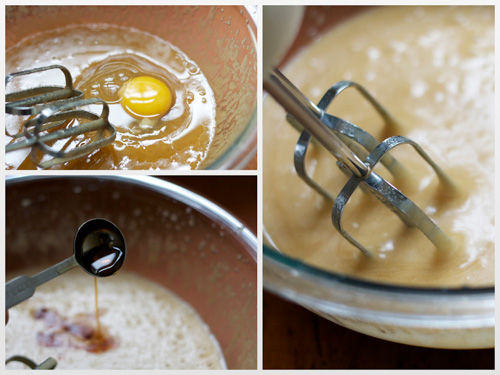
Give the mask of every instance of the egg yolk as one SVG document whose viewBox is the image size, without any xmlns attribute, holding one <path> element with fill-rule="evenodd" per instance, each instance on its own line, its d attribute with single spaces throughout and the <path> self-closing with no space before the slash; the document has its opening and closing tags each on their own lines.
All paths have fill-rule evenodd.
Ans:
<svg viewBox="0 0 500 375">
<path fill-rule="evenodd" d="M 150 118 L 161 117 L 169 111 L 172 105 L 172 94 L 169 88 L 161 81 L 152 77 L 140 76 L 132 79 L 125 83 L 120 91 L 121 97 L 121 104 L 126 111 L 134 117 L 145 118 Z"/>
</svg>

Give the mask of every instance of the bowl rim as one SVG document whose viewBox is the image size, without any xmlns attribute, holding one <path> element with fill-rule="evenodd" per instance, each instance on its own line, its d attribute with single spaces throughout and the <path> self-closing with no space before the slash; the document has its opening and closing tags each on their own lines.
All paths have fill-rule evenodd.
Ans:
<svg viewBox="0 0 500 375">
<path fill-rule="evenodd" d="M 267 245 L 263 245 L 263 286 L 266 290 L 290 301 L 303 306 L 331 320 L 344 319 L 357 322 L 370 322 L 392 326 L 447 330 L 462 329 L 489 329 L 495 326 L 495 298 L 494 287 L 466 288 L 433 288 L 391 285 L 387 283 L 375 282 L 325 270 L 310 265 L 301 260 L 279 252 Z"/>
<path fill-rule="evenodd" d="M 203 169 L 208 170 L 225 170 L 229 169 L 236 170 L 243 169 L 257 153 L 257 109 L 258 95 L 253 108 L 252 114 L 242 132 L 236 138 L 231 146 Z M 254 34 L 253 29 L 257 30 L 257 7 L 254 5 L 244 5 L 243 8 L 247 11 L 245 15 L 249 17 L 248 22 L 252 24 L 248 26 L 249 34 L 255 51 L 259 51 L 257 40 L 257 36 Z"/>
<path fill-rule="evenodd" d="M 247 251 L 251 258 L 257 263 L 257 239 L 253 232 L 249 229 L 241 222 L 225 210 L 209 200 L 187 189 L 170 182 L 152 176 L 134 175 L 97 175 L 80 174 L 76 175 L 5 175 L 5 187 L 18 183 L 31 181 L 46 180 L 61 178 L 66 179 L 88 179 L 114 181 L 118 181 L 141 187 L 145 187 L 170 198 L 189 206 L 210 219 L 215 219 L 228 230 L 233 233 L 238 240 L 244 244 Z"/>
</svg>

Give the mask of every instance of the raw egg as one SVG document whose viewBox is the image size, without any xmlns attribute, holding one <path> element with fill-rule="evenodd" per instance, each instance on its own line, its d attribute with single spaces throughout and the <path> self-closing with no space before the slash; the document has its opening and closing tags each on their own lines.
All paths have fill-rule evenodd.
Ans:
<svg viewBox="0 0 500 375">
<path fill-rule="evenodd" d="M 11 72 L 58 63 L 68 68 L 73 78 L 75 88 L 83 92 L 85 98 L 100 98 L 109 105 L 109 122 L 117 129 L 116 140 L 110 145 L 100 149 L 87 156 L 53 167 L 60 169 L 199 169 L 208 154 L 215 132 L 216 103 L 213 91 L 199 67 L 177 47 L 162 39 L 138 30 L 108 25 L 83 25 L 57 29 L 37 34 L 7 50 L 6 69 Z M 18 90 L 45 85 L 64 85 L 60 72 L 49 75 L 40 75 L 20 78 Z M 36 168 L 30 157 L 29 148 L 17 153 L 8 153 L 6 160 L 6 169 L 31 169 Z M 92 142 L 94 133 L 80 135 L 50 146 L 58 149 L 71 150 Z M 22 119 L 11 115 L 6 126 L 10 134 L 15 134 L 21 129 Z M 92 105 L 89 110 L 98 114 L 102 111 L 101 105 Z"/>
<path fill-rule="evenodd" d="M 168 112 L 172 105 L 172 93 L 166 84 L 156 78 L 145 76 L 140 76 L 132 79 L 125 83 L 120 90 L 121 104 L 126 111 L 131 115 L 137 118 L 155 118 L 160 117 Z"/>
</svg>

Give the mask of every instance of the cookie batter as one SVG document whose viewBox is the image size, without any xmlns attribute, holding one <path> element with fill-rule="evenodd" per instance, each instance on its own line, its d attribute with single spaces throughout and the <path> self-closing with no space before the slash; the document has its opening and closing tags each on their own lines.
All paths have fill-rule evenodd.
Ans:
<svg viewBox="0 0 500 375">
<path fill-rule="evenodd" d="M 376 169 L 418 204 L 452 239 L 455 245 L 452 251 L 438 251 L 419 231 L 409 229 L 383 205 L 374 198 L 357 190 L 347 207 L 343 219 L 346 229 L 375 253 L 373 258 L 366 257 L 336 232 L 331 223 L 332 202 L 326 200 L 309 187 L 296 175 L 293 165 L 293 151 L 299 135 L 286 121 L 284 112 L 270 97 L 265 100 L 263 113 L 264 147 L 263 197 L 265 234 L 268 241 L 281 251 L 317 267 L 366 279 L 395 284 L 421 286 L 490 286 L 494 284 L 494 49 L 494 7 L 406 7 L 382 7 L 367 11 L 331 30 L 303 51 L 283 70 L 287 77 L 313 101 L 317 102 L 330 86 L 341 80 L 350 80 L 362 84 L 401 124 L 395 132 L 408 137 L 420 144 L 454 181 L 457 192 L 442 189 L 434 173 L 409 145 L 391 152 L 411 172 L 409 177 L 394 179 L 381 169 Z M 388 136 L 381 120 L 359 94 L 355 90 L 340 94 L 328 111 L 360 126 L 381 140 Z M 333 194 L 337 195 L 347 179 L 335 165 L 336 159 L 322 148 L 312 146 L 308 154 L 307 169 L 314 179 Z"/>
</svg>

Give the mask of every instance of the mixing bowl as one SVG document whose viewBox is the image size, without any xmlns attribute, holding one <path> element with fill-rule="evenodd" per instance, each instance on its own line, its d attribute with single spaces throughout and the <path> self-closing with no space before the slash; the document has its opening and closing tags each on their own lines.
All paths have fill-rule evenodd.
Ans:
<svg viewBox="0 0 500 375">
<path fill-rule="evenodd" d="M 196 310 L 219 342 L 229 369 L 255 369 L 257 360 L 256 248 L 257 244 L 255 236 L 237 220 L 222 209 L 204 198 L 174 184 L 151 177 L 123 177 L 115 176 L 89 177 L 85 176 L 57 177 L 7 177 L 6 186 L 6 270 L 9 275 L 25 268 L 45 264 L 54 264 L 72 254 L 73 235 L 80 224 L 91 218 L 98 217 L 112 221 L 121 229 L 127 242 L 127 258 L 122 268 L 147 278 L 171 290 Z"/>
<path fill-rule="evenodd" d="M 226 6 L 222 7 L 198 6 L 189 7 L 179 6 L 8 6 L 6 10 L 6 49 L 32 34 L 66 26 L 90 23 L 102 23 L 133 28 L 150 33 L 168 41 L 182 50 L 187 56 L 198 64 L 214 91 L 216 103 L 216 126 L 214 138 L 208 154 L 201 167 L 207 169 L 241 169 L 256 155 L 256 142 L 257 136 L 256 121 L 257 58 L 255 9 L 250 7 Z"/>
<path fill-rule="evenodd" d="M 263 282 L 266 289 L 284 298 L 299 304 L 332 321 L 353 330 L 386 340 L 425 347 L 458 349 L 479 348 L 490 348 L 494 346 L 494 287 L 476 288 L 425 288 L 397 286 L 363 280 L 343 274 L 326 271 L 284 254 L 277 250 L 271 239 L 265 240 L 263 254 Z M 302 27 L 298 37 L 287 55 L 288 59 L 324 31 L 357 13 L 363 11 L 364 7 L 312 7 L 307 9 Z"/>
</svg>

